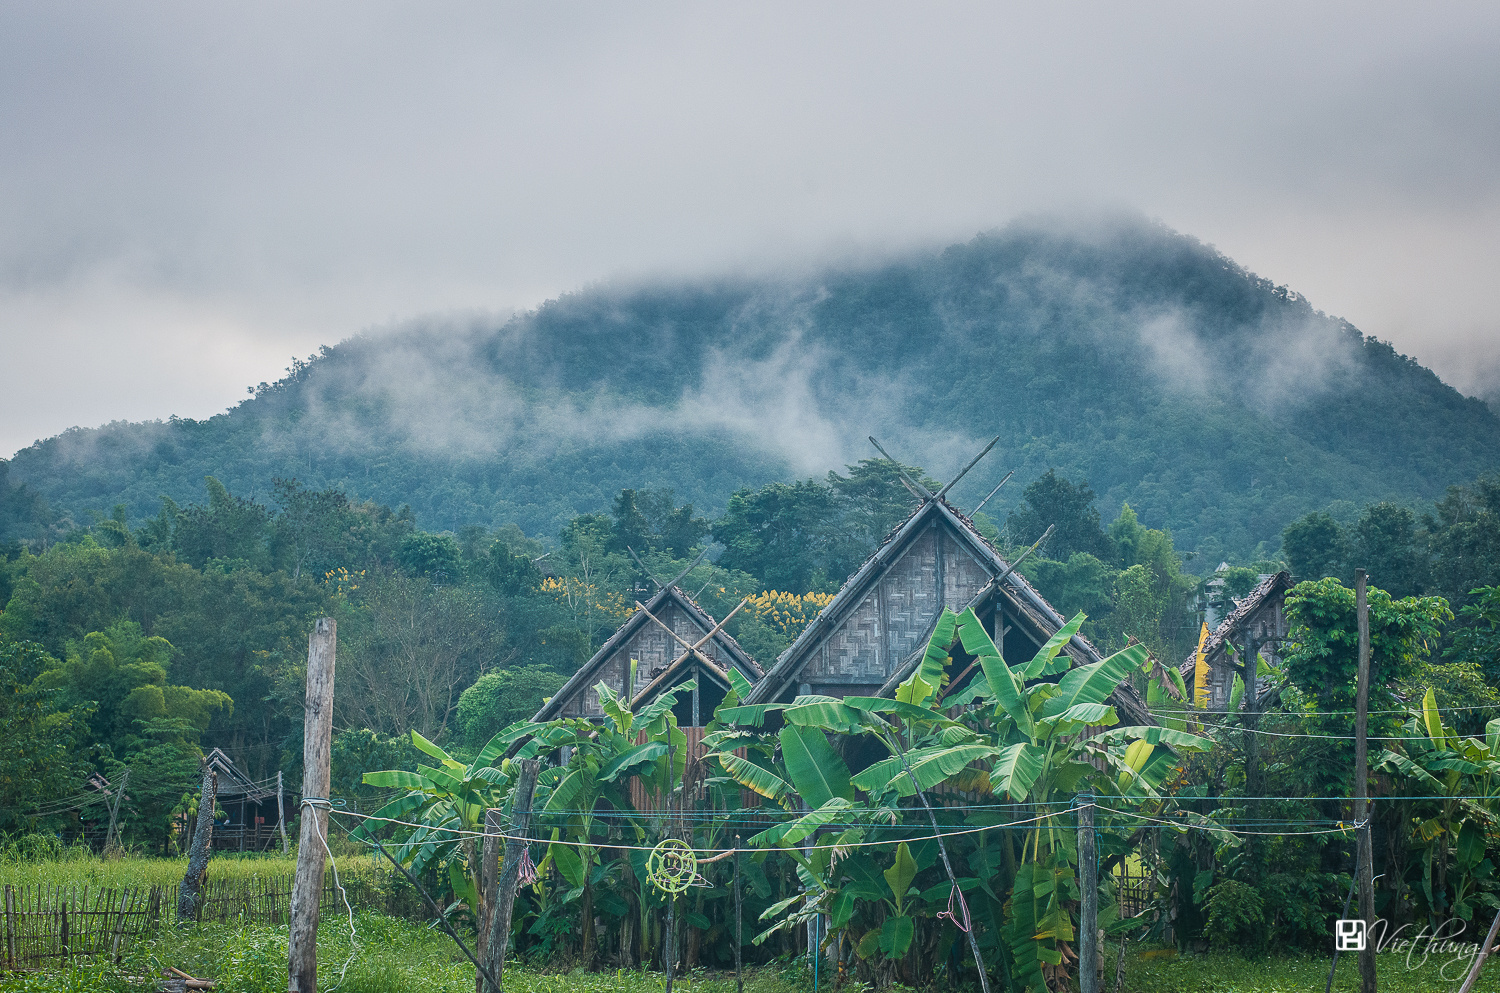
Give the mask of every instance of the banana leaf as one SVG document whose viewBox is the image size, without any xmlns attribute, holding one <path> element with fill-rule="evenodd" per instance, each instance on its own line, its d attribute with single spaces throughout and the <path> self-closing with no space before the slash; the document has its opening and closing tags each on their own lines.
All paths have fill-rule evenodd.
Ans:
<svg viewBox="0 0 1500 993">
<path fill-rule="evenodd" d="M 815 728 L 789 724 L 781 730 L 779 737 L 784 763 L 791 783 L 806 804 L 814 809 L 822 807 L 830 798 L 837 796 L 849 800 L 854 799 L 854 788 L 850 781 L 850 774 L 846 764 L 830 745 L 824 732 Z"/>
<path fill-rule="evenodd" d="M 779 801 L 792 789 L 790 785 L 774 773 L 742 757 L 726 751 L 718 754 L 718 759 L 727 774 L 742 786 L 774 801 Z"/>
<path fill-rule="evenodd" d="M 1079 703 L 1103 703 L 1124 679 L 1148 657 L 1148 648 L 1140 644 L 1130 646 L 1100 662 L 1070 669 L 1058 683 L 1058 694 L 1046 702 L 1040 715 L 1046 717 L 1058 714 Z"/>
<path fill-rule="evenodd" d="M 991 789 L 1008 794 L 1014 802 L 1024 802 L 1034 784 L 1045 768 L 1046 758 L 1045 750 L 1029 743 L 1023 742 L 1009 745 L 1001 750 L 990 773 Z"/>
<path fill-rule="evenodd" d="M 661 741 L 650 741 L 634 747 L 614 757 L 600 769 L 598 778 L 605 782 L 613 782 L 622 777 L 630 775 L 666 754 L 668 749 L 666 743 Z"/>
</svg>

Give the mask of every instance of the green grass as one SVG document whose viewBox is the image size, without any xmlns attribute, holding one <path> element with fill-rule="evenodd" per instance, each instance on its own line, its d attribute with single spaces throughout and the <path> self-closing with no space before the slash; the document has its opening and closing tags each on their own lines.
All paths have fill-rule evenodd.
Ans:
<svg viewBox="0 0 1500 993">
<path fill-rule="evenodd" d="M 215 993 L 284 993 L 287 983 L 287 932 L 284 927 L 203 925 L 181 931 L 166 927 L 159 938 L 134 945 L 120 965 L 80 962 L 71 969 L 0 977 L 0 990 L 33 993 L 136 993 L 153 988 L 168 965 L 219 982 Z M 445 934 L 421 924 L 363 911 L 356 916 L 357 941 L 351 946 L 347 917 L 325 918 L 319 933 L 319 989 L 359 993 L 473 993 L 475 970 Z M 513 969 L 504 976 L 507 993 L 605 993 L 609 991 L 656 993 L 664 987 L 659 973 L 617 972 L 554 974 Z M 747 974 L 746 993 L 810 993 L 812 987 L 769 968 Z M 734 993 L 733 974 L 684 977 L 673 986 L 684 993 Z M 347 960 L 347 973 L 339 978 Z"/>
<path fill-rule="evenodd" d="M 1331 958 L 1300 955 L 1250 961 L 1236 955 L 1215 953 L 1177 956 L 1170 950 L 1127 954 L 1125 989 L 1129 993 L 1321 993 L 1325 989 Z M 1383 993 L 1451 993 L 1460 987 L 1469 963 L 1441 970 L 1447 959 L 1434 956 L 1423 965 L 1414 958 L 1410 970 L 1402 955 L 1384 953 L 1377 956 L 1378 989 Z M 1354 955 L 1341 955 L 1333 990 L 1349 993 L 1360 989 L 1358 966 Z M 1500 993 L 1500 958 L 1493 958 L 1482 971 L 1476 990 L 1482 993 Z M 1102 989 L 1114 990 L 1114 959 L 1111 948 Z"/>
<path fill-rule="evenodd" d="M 286 930 L 267 926 L 203 925 L 183 931 L 167 928 L 160 937 L 134 946 L 120 965 L 81 962 L 69 970 L 0 977 L 0 990 L 33 993 L 135 993 L 152 988 L 167 965 L 218 981 L 217 993 L 280 993 L 286 989 Z M 361 993 L 473 993 L 475 972 L 447 936 L 422 924 L 373 913 L 361 913 L 356 917 L 357 943 L 350 945 L 347 918 L 324 919 L 319 938 L 319 989 Z M 1128 993 L 1310 993 L 1323 991 L 1329 964 L 1327 957 L 1291 956 L 1252 961 L 1231 954 L 1180 955 L 1151 950 L 1128 955 L 1124 990 Z M 514 968 L 506 973 L 507 993 L 658 993 L 664 985 L 660 974 L 646 972 L 550 973 Z M 1457 990 L 1463 971 L 1451 968 L 1445 977 L 1434 961 L 1410 970 L 1398 955 L 1379 956 L 1379 987 L 1383 993 L 1437 993 Z M 797 972 L 768 968 L 748 971 L 746 989 L 752 993 L 811 993 L 811 978 Z M 701 974 L 680 979 L 673 987 L 683 993 L 733 993 L 733 975 Z M 1333 989 L 1348 992 L 1359 989 L 1355 959 L 1344 956 Z M 1486 969 L 1477 988 L 1485 993 L 1500 992 L 1499 960 Z M 1113 955 L 1109 955 L 1103 990 L 1114 990 Z M 347 959 L 347 973 L 339 980 Z"/>
<path fill-rule="evenodd" d="M 128 857 L 104 860 L 96 856 L 43 862 L 0 863 L 0 885 L 35 885 L 109 887 L 175 885 L 181 882 L 187 867 L 187 856 L 175 858 Z M 217 852 L 210 861 L 209 878 L 214 880 L 283 877 L 295 874 L 296 856 L 285 857 L 277 852 L 273 854 L 241 855 Z M 336 861 L 341 879 L 383 877 L 391 871 L 383 864 L 377 864 L 367 855 L 338 854 Z"/>
</svg>

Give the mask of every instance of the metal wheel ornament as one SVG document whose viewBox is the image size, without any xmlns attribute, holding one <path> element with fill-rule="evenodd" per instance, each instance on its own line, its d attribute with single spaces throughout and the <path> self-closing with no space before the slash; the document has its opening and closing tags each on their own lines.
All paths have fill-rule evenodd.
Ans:
<svg viewBox="0 0 1500 993">
<path fill-rule="evenodd" d="M 680 839 L 665 839 L 653 849 L 647 860 L 647 880 L 665 895 L 680 895 L 698 881 L 698 859 L 692 847 Z"/>
</svg>

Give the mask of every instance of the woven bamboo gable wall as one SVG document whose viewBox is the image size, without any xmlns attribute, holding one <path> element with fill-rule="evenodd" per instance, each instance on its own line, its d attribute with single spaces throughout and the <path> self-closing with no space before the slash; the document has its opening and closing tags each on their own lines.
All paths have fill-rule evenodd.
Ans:
<svg viewBox="0 0 1500 993">
<path fill-rule="evenodd" d="M 597 688 L 601 681 L 618 694 L 624 694 L 631 658 L 638 661 L 633 692 L 648 686 L 684 653 L 682 645 L 644 612 L 648 611 L 688 644 L 696 644 L 714 628 L 714 620 L 675 586 L 658 592 L 642 609 L 633 614 L 558 693 L 537 713 L 536 721 L 567 717 L 602 718 Z M 712 671 L 694 659 L 682 666 L 652 696 L 695 677 L 698 681 L 700 722 L 706 722 L 728 686 L 727 669 L 734 666 L 753 682 L 762 672 L 730 636 L 721 631 L 699 649 L 720 671 Z M 685 726 L 688 708 L 678 721 Z"/>
<path fill-rule="evenodd" d="M 876 691 L 913 651 L 923 645 L 944 605 L 960 612 L 992 577 L 972 553 L 958 543 L 940 518 L 933 518 L 861 600 L 851 613 L 828 634 L 801 673 L 800 682 L 810 685 L 810 692 L 840 696 Z"/>
</svg>

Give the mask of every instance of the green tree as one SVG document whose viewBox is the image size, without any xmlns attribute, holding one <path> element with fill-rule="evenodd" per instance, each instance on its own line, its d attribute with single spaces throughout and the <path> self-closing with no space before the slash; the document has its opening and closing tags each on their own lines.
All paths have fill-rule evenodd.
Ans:
<svg viewBox="0 0 1500 993">
<path fill-rule="evenodd" d="M 180 509 L 173 527 L 173 547 L 181 559 L 197 568 L 202 568 L 207 561 L 220 558 L 239 559 L 263 568 L 269 561 L 269 513 L 265 507 L 246 498 L 233 496 L 219 480 L 212 476 L 205 476 L 209 497 L 208 506 L 195 505 Z"/>
<path fill-rule="evenodd" d="M 86 743 L 90 705 L 64 706 L 58 691 L 36 687 L 36 679 L 54 663 L 37 643 L 0 641 L 0 831 L 9 832 L 31 826 L 23 816 L 44 802 L 76 794 L 88 766 L 82 749 Z"/>
<path fill-rule="evenodd" d="M 1365 568 L 1368 574 L 1396 598 L 1421 594 L 1424 590 L 1426 575 L 1426 552 L 1418 545 L 1416 516 L 1408 509 L 1389 502 L 1368 505 L 1352 529 L 1350 559 L 1353 565 Z"/>
<path fill-rule="evenodd" d="M 1288 680 L 1321 710 L 1353 712 L 1358 660 L 1358 630 L 1355 592 L 1333 578 L 1301 582 L 1290 590 L 1284 602 L 1290 629 L 1283 664 Z M 1367 587 L 1371 651 L 1370 674 L 1370 711 L 1390 710 L 1395 702 L 1392 692 L 1398 682 L 1409 679 L 1438 642 L 1444 624 L 1453 617 L 1446 600 L 1439 597 L 1410 597 L 1398 600 L 1380 588 Z"/>
<path fill-rule="evenodd" d="M 530 719 L 548 698 L 563 685 L 567 677 L 548 667 L 535 665 L 503 669 L 485 674 L 460 695 L 455 722 L 470 747 L 478 747 L 511 724 Z"/>
<path fill-rule="evenodd" d="M 1343 529 L 1333 517 L 1324 512 L 1308 513 L 1286 527 L 1283 533 L 1283 553 L 1293 577 L 1305 580 L 1344 576 L 1349 552 L 1348 541 Z"/>
<path fill-rule="evenodd" d="M 89 633 L 79 642 L 70 643 L 64 661 L 52 664 L 35 679 L 38 689 L 59 691 L 59 698 L 65 706 L 93 705 L 89 721 L 93 740 L 107 748 L 120 758 L 147 746 L 153 738 L 165 737 L 193 749 L 216 716 L 232 714 L 233 700 L 221 691 L 168 684 L 167 675 L 174 648 L 165 638 L 144 636 L 135 621 L 121 621 L 102 631 Z"/>
<path fill-rule="evenodd" d="M 1039 538 L 1050 525 L 1054 529 L 1046 550 L 1051 557 L 1062 560 L 1076 552 L 1087 552 L 1104 561 L 1114 561 L 1115 550 L 1109 537 L 1103 530 L 1099 513 L 1094 505 L 1096 496 L 1086 481 L 1076 485 L 1049 468 L 1046 473 L 1031 483 L 1023 493 L 1023 503 L 1008 515 L 1006 528 L 1012 541 L 1018 544 L 1030 544 Z"/>
<path fill-rule="evenodd" d="M 463 575 L 459 545 L 452 535 L 418 531 L 407 536 L 401 543 L 397 557 L 400 568 L 410 576 L 425 577 L 441 583 L 451 583 L 460 580 Z"/>
<path fill-rule="evenodd" d="M 1500 586 L 1489 586 L 1470 590 L 1472 601 L 1458 611 L 1460 626 L 1452 633 L 1451 642 L 1445 654 L 1451 660 L 1468 662 L 1476 666 L 1491 683 L 1500 683 Z"/>
</svg>

